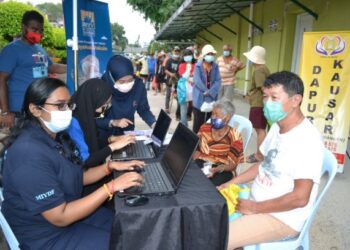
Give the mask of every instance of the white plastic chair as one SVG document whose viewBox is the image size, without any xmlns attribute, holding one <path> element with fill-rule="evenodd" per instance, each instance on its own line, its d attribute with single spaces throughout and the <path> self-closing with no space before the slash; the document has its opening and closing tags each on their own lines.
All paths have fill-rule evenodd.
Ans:
<svg viewBox="0 0 350 250">
<path fill-rule="evenodd" d="M 11 250 L 20 250 L 19 245 L 19 243 L 13 232 L 6 219 L 1 211 L 1 207 L 3 200 L 3 192 L 1 187 L 0 189 L 0 222 L 1 228 L 6 239 L 8 245 Z"/>
<path fill-rule="evenodd" d="M 329 150 L 325 149 L 324 157 L 323 161 L 322 174 L 323 176 L 327 171 L 328 175 L 328 179 L 326 184 L 321 192 L 320 192 L 312 209 L 312 211 L 309 217 L 306 221 L 298 237 L 296 238 L 285 240 L 259 244 L 255 245 L 245 246 L 243 250 L 294 250 L 300 247 L 305 250 L 309 250 L 309 230 L 312 222 L 316 214 L 318 206 L 319 206 L 320 202 L 325 194 L 329 188 L 337 172 L 337 162 L 333 154 Z"/>
<path fill-rule="evenodd" d="M 244 152 L 245 152 L 251 137 L 253 128 L 252 124 L 249 119 L 240 115 L 234 114 L 232 118 L 230 120 L 228 124 L 229 126 L 234 128 L 242 135 L 243 139 L 243 146 Z"/>
</svg>

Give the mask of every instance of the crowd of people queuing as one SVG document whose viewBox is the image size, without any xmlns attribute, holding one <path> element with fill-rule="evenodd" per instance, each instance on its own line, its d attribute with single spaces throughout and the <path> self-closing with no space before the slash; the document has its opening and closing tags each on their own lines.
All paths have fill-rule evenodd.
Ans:
<svg viewBox="0 0 350 250">
<path fill-rule="evenodd" d="M 187 127 L 189 119 L 193 119 L 193 130 L 200 137 L 200 144 L 194 155 L 194 160 L 200 167 L 209 162 L 213 165 L 208 177 L 220 189 L 232 184 L 240 184 L 253 181 L 250 200 L 239 200 L 237 210 L 245 215 L 229 223 L 228 250 L 255 243 L 281 239 L 297 235 L 309 213 L 316 196 L 321 171 L 323 146 L 319 133 L 303 115 L 300 108 L 303 97 L 303 82 L 297 75 L 286 71 L 271 74 L 266 64 L 266 51 L 260 45 L 243 54 L 249 60 L 247 65 L 232 55 L 233 49 L 229 44 L 223 45 L 221 57 L 212 45 L 208 44 L 202 47 L 200 51 L 194 46 L 181 49 L 176 45 L 169 54 L 163 51 L 146 54 L 134 65 L 128 58 L 118 55 L 111 57 L 101 78 L 87 79 L 71 97 L 64 82 L 47 76 L 49 72 L 64 73 L 66 66 L 53 64 L 39 43 L 43 32 L 43 17 L 35 11 L 29 11 L 23 16 L 22 25 L 23 33 L 21 38 L 5 47 L 0 54 L 0 126 L 12 129 L 6 145 L 6 155 L 3 168 L 3 189 L 4 199 L 2 211 L 19 241 L 22 249 L 107 249 L 114 213 L 104 206 L 116 193 L 129 187 L 142 185 L 143 176 L 136 172 L 129 172 L 113 180 L 111 171 L 132 170 L 136 166 L 142 168 L 145 162 L 139 161 L 113 162 L 105 159 L 114 151 L 135 142 L 135 137 L 123 132 L 136 129 L 134 116 L 136 111 L 150 128 L 154 127 L 156 119 L 152 113 L 147 98 L 147 91 L 153 89 L 154 94 L 165 92 L 164 110 L 169 113 L 172 97 L 177 101 L 176 118 Z M 236 112 L 233 103 L 237 72 L 251 65 L 253 69 L 251 88 L 248 95 L 250 110 L 249 117 L 257 134 L 257 152 L 244 158 L 242 135 L 229 124 Z M 255 164 L 240 176 L 236 174 L 237 165 L 244 161 Z M 266 135 L 267 123 L 270 127 Z"/>
</svg>

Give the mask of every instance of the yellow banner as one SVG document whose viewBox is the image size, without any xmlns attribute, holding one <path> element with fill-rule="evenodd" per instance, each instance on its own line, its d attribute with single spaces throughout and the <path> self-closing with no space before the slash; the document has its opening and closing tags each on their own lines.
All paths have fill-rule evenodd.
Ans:
<svg viewBox="0 0 350 250">
<path fill-rule="evenodd" d="M 304 98 L 302 108 L 304 113 L 320 131 L 324 138 L 325 146 L 334 153 L 338 161 L 339 167 L 338 171 L 343 173 L 346 149 L 348 141 L 350 117 L 350 31 L 341 31 L 337 32 L 305 32 L 303 38 L 302 54 L 300 66 L 300 75 L 304 83 Z"/>
</svg>

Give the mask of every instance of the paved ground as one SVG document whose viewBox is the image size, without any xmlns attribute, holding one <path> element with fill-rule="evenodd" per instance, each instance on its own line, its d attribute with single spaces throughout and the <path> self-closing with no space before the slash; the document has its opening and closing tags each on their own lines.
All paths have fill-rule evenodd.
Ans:
<svg viewBox="0 0 350 250">
<path fill-rule="evenodd" d="M 310 233 L 311 249 L 314 250 L 343 250 L 350 249 L 350 183 L 350 164 L 347 160 L 344 173 L 337 175 L 335 180 L 320 206 L 318 213 L 312 225 Z M 164 107 L 164 102 L 165 96 L 161 94 L 153 95 L 153 93 L 149 93 L 149 103 L 154 114 L 158 115 L 160 109 Z M 234 102 L 236 109 L 236 113 L 242 115 L 247 116 L 249 108 L 248 104 L 240 97 L 236 96 Z M 256 140 L 256 136 L 254 133 L 249 143 L 248 148 L 246 153 L 250 154 L 255 151 Z M 175 119 L 175 112 L 176 102 L 174 102 L 171 114 L 173 121 L 171 125 L 170 132 L 174 131 L 178 122 Z M 136 121 L 136 125 L 137 129 L 148 129 L 147 125 L 137 116 Z M 5 249 L 6 248 L 4 243 L 0 236 L 0 250 Z M 243 166 L 242 169 L 243 169 L 249 166 Z M 190 123 L 190 127 L 192 127 L 192 123 Z"/>
</svg>

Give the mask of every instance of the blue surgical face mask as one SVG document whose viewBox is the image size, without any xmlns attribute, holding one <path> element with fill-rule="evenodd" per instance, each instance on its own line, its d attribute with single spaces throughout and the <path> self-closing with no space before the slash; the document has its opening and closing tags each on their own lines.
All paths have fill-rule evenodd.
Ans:
<svg viewBox="0 0 350 250">
<path fill-rule="evenodd" d="M 223 56 L 226 57 L 230 56 L 231 54 L 232 53 L 228 50 L 224 50 L 223 52 Z"/>
<path fill-rule="evenodd" d="M 223 119 L 215 118 L 211 118 L 211 124 L 214 129 L 221 129 L 225 127 L 225 123 Z"/>
<path fill-rule="evenodd" d="M 184 61 L 187 62 L 192 62 L 193 56 L 191 55 L 186 55 L 188 56 L 184 56 Z"/>
<path fill-rule="evenodd" d="M 266 101 L 264 104 L 263 110 L 265 118 L 271 123 L 274 123 L 283 120 L 287 115 L 287 113 L 283 111 L 283 106 L 281 102 L 273 101 Z"/>
<path fill-rule="evenodd" d="M 205 61 L 209 63 L 212 63 L 215 59 L 216 58 L 212 55 L 205 55 L 204 58 Z"/>
</svg>

